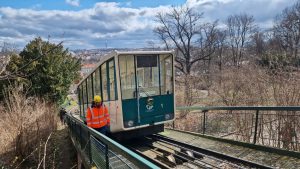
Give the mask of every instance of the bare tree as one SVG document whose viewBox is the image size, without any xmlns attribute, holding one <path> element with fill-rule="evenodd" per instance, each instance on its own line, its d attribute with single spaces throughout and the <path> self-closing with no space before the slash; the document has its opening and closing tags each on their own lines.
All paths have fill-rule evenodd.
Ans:
<svg viewBox="0 0 300 169">
<path fill-rule="evenodd" d="M 190 75 L 192 65 L 196 62 L 197 56 L 192 56 L 193 45 L 195 44 L 194 40 L 199 32 L 200 24 L 200 20 L 202 16 L 202 13 L 198 13 L 194 11 L 188 7 L 182 7 L 178 8 L 174 7 L 169 13 L 158 13 L 156 16 L 156 21 L 161 24 L 154 31 L 162 41 L 166 44 L 167 48 L 176 48 L 180 54 L 179 53 L 175 59 L 178 64 L 177 67 L 180 71 L 186 75 Z"/>
<path fill-rule="evenodd" d="M 152 48 L 152 50 L 155 50 L 155 45 L 154 41 L 150 40 L 148 40 L 147 42 L 146 40 L 147 46 L 148 48 Z"/>
<path fill-rule="evenodd" d="M 259 58 L 260 58 L 264 55 L 266 51 L 266 47 L 265 36 L 263 32 L 256 32 L 252 37 L 253 51 L 254 49 L 255 55 Z"/>
<path fill-rule="evenodd" d="M 195 63 L 200 61 L 203 60 L 207 62 L 207 72 L 209 72 L 211 64 L 213 54 L 215 51 L 217 46 L 218 34 L 218 29 L 216 28 L 218 23 L 216 21 L 212 23 L 208 23 L 201 25 L 199 33 L 199 37 L 197 41 L 199 45 L 196 46 L 195 55 L 199 55 L 201 57 L 196 57 L 198 58 L 194 60 Z"/>
<path fill-rule="evenodd" d="M 10 57 L 5 55 L 0 55 L 0 75 L 4 73 L 6 69 L 6 67 L 8 64 L 10 60 Z"/>
<path fill-rule="evenodd" d="M 246 14 L 241 14 L 239 15 L 232 15 L 228 17 L 226 23 L 228 35 L 228 43 L 230 47 L 232 57 L 233 65 L 236 66 L 240 66 L 241 61 L 243 61 L 245 53 L 246 48 L 246 44 L 250 41 L 250 37 L 254 32 L 256 27 L 254 23 L 254 19 L 253 16 L 250 16 Z"/>
<path fill-rule="evenodd" d="M 215 56 L 214 52 L 216 52 L 218 36 L 217 21 L 216 21 L 212 23 L 206 23 L 200 26 L 199 37 L 197 41 L 197 46 L 196 46 L 194 51 L 195 55 L 201 56 L 194 60 L 194 61 L 197 66 L 194 66 L 193 69 L 194 74 L 196 74 L 195 81 L 195 87 L 193 88 L 208 90 L 208 94 L 209 92 L 209 87 L 211 86 L 212 82 L 212 78 L 211 73 L 213 72 L 212 70 L 213 60 Z"/>
<path fill-rule="evenodd" d="M 293 62 L 298 64 L 296 65 L 300 65 L 299 49 L 300 41 L 300 2 L 298 2 L 291 7 L 284 10 L 281 15 L 277 15 L 276 22 L 273 29 L 275 38 L 280 41 L 279 42 L 280 46 L 283 50 L 285 55 L 290 59 L 288 62 Z"/>
<path fill-rule="evenodd" d="M 216 41 L 216 52 L 217 64 L 220 72 L 222 71 L 222 67 L 224 63 L 223 64 L 224 60 L 224 51 L 226 48 L 225 39 L 226 41 L 226 31 L 224 31 L 218 30 L 216 36 L 217 36 Z"/>
<path fill-rule="evenodd" d="M 0 47 L 0 76 L 5 73 L 6 69 L 6 67 L 8 64 L 10 60 L 10 55 L 12 55 L 12 54 L 17 52 L 17 48 L 15 44 L 4 42 L 3 43 Z"/>
<path fill-rule="evenodd" d="M 15 53 L 17 52 L 17 48 L 16 44 L 6 42 L 2 42 L 4 43 L 0 46 L 0 53 L 2 54 L 6 54 L 6 55 L 11 53 Z"/>
<path fill-rule="evenodd" d="M 176 48 L 177 54 L 175 58 L 176 62 L 176 67 L 184 76 L 185 100 L 187 105 L 191 105 L 191 87 L 189 81 L 191 73 L 193 66 L 200 61 L 208 59 L 214 51 L 212 45 L 215 39 L 214 35 L 216 28 L 217 22 L 210 24 L 200 22 L 203 14 L 195 11 L 189 7 L 183 6 L 185 7 L 173 7 L 171 11 L 166 13 L 158 13 L 156 16 L 156 21 L 160 24 L 154 31 L 158 36 L 165 44 L 167 49 Z"/>
</svg>

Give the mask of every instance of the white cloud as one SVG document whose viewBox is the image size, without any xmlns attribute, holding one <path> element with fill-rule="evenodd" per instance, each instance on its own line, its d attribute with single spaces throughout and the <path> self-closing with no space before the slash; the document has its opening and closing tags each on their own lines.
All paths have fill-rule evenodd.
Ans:
<svg viewBox="0 0 300 169">
<path fill-rule="evenodd" d="M 66 0 L 65 2 L 70 5 L 73 6 L 74 6 L 78 7 L 80 4 L 80 0 Z"/>
<path fill-rule="evenodd" d="M 234 1 L 236 0 L 187 0 L 186 4 L 191 7 L 202 5 L 200 6 L 206 6 L 206 5 L 208 6 L 214 4 L 224 4 L 229 3 Z M 237 0 L 240 1 L 242 0 Z"/>
<path fill-rule="evenodd" d="M 14 39 L 19 42 L 25 42 L 19 45 L 21 46 L 33 39 L 34 37 L 39 36 L 46 38 L 50 35 L 51 39 L 56 38 L 70 41 L 66 44 L 73 48 L 77 46 L 84 48 L 87 47 L 97 46 L 97 43 L 110 39 L 116 47 L 135 47 L 137 46 L 142 47 L 145 43 L 140 43 L 144 37 L 154 36 L 152 34 L 152 30 L 155 25 L 153 18 L 156 12 L 166 10 L 166 7 L 148 8 L 140 8 L 140 9 L 125 7 L 121 7 L 119 3 L 110 2 L 108 3 L 102 2 L 100 3 L 96 3 L 93 8 L 76 11 L 48 10 L 20 9 L 16 9 L 8 7 L 4 7 L 0 8 L 0 27 L 4 29 L 0 29 L 0 40 L 5 40 Z M 116 43 L 121 38 L 125 39 L 132 42 L 130 46 L 126 46 L 127 43 Z M 136 44 L 136 46 L 131 45 L 138 40 L 140 42 Z M 140 34 L 140 32 L 148 32 L 144 35 Z M 80 41 L 75 44 L 76 40 Z M 71 42 L 74 42 L 73 46 Z"/>
<path fill-rule="evenodd" d="M 58 42 L 64 40 L 67 47 L 74 48 L 96 48 L 105 47 L 105 42 L 108 41 L 110 47 L 142 47 L 147 45 L 147 41 L 151 40 L 155 41 L 156 37 L 152 31 L 155 26 L 154 17 L 158 12 L 166 12 L 171 10 L 171 5 L 167 6 L 160 6 L 153 8 L 148 7 L 138 8 L 134 8 L 129 5 L 113 2 L 101 2 L 95 4 L 92 8 L 84 9 L 76 11 L 66 10 L 16 9 L 8 7 L 0 7 L 0 42 L 5 41 L 18 43 L 21 48 L 27 43 L 35 37 L 39 36 L 46 38 L 50 35 L 52 39 Z M 218 19 L 222 22 L 231 14 L 248 13 L 254 16 L 258 24 L 262 27 L 271 27 L 273 18 L 289 5 L 293 4 L 297 0 L 291 0 L 288 2 L 284 0 L 250 0 L 187 0 L 186 4 L 194 8 L 200 12 L 204 12 L 204 20 L 212 21 Z M 77 1 L 79 6 L 79 0 Z"/>
<path fill-rule="evenodd" d="M 274 17 L 278 14 L 285 8 L 297 2 L 297 0 L 288 0 L 290 1 L 282 0 L 226 0 L 187 0 L 186 4 L 200 11 L 204 12 L 204 17 L 209 20 L 213 20 L 218 19 L 223 22 L 229 15 L 244 13 L 254 16 L 255 20 L 259 23 L 268 23 L 269 27 L 270 25 L 269 23 L 274 19 Z M 261 26 L 265 27 L 268 25 L 263 25 Z"/>
</svg>

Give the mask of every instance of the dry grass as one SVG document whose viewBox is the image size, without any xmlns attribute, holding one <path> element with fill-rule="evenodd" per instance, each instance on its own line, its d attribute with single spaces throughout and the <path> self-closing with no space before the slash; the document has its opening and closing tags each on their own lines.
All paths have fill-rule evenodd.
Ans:
<svg viewBox="0 0 300 169">
<path fill-rule="evenodd" d="M 285 72 L 277 69 L 275 74 L 268 70 L 256 65 L 249 64 L 239 68 L 232 67 L 224 68 L 221 72 L 217 71 L 210 74 L 210 80 L 205 80 L 207 75 L 194 75 L 188 77 L 189 89 L 185 90 L 185 84 L 181 82 L 184 81 L 184 77 L 178 77 L 176 83 L 176 102 L 177 106 L 186 106 L 188 101 L 191 105 L 214 106 L 289 106 L 296 106 L 300 104 L 300 72 Z M 190 91 L 189 98 L 185 98 L 186 91 Z"/>
<path fill-rule="evenodd" d="M 5 101 L 1 107 L 0 110 L 1 117 L 0 122 L 0 131 L 1 135 L 0 144 L 0 157 L 2 162 L 11 167 L 18 167 L 23 168 L 22 165 L 28 163 L 28 161 L 35 166 L 42 160 L 44 152 L 43 151 L 45 147 L 45 143 L 47 139 L 54 130 L 56 130 L 57 126 L 58 119 L 57 114 L 57 107 L 53 104 L 49 103 L 42 99 L 33 97 L 27 98 L 21 91 L 23 90 L 19 87 L 15 88 L 10 88 L 6 90 L 6 94 Z"/>
<path fill-rule="evenodd" d="M 188 89 L 191 91 L 191 98 L 193 105 L 210 106 L 300 106 L 300 72 L 289 72 L 278 70 L 275 73 L 255 65 L 246 65 L 239 68 L 227 68 L 213 74 L 211 78 L 211 84 L 207 90 L 208 96 L 201 95 L 199 86 L 205 86 L 205 81 L 201 79 L 201 75 L 189 79 L 192 89 Z M 257 142 L 261 144 L 271 146 L 299 151 L 300 146 L 299 141 L 300 129 L 299 112 L 275 111 L 277 112 L 260 112 L 261 114 L 266 113 L 271 115 L 261 115 L 258 122 L 258 134 Z M 225 116 L 216 111 L 209 112 L 209 118 L 206 123 L 207 131 L 217 134 L 220 131 L 229 133 L 233 132 L 240 141 L 252 141 L 255 112 L 238 111 L 228 112 Z M 180 129 L 198 132 L 202 131 L 202 122 L 201 113 L 177 112 L 178 114 L 175 126 Z M 179 92 L 177 92 L 177 105 L 184 105 L 182 86 L 176 86 Z M 228 137 L 235 137 L 232 134 Z"/>
<path fill-rule="evenodd" d="M 268 80 L 269 76 L 266 71 L 257 66 L 253 65 L 249 65 L 244 67 L 238 68 L 230 68 L 226 69 L 221 72 L 215 77 L 215 81 L 210 89 L 217 97 L 221 101 L 220 104 L 228 106 L 249 106 L 270 105 L 274 101 L 270 97 L 270 89 Z"/>
</svg>

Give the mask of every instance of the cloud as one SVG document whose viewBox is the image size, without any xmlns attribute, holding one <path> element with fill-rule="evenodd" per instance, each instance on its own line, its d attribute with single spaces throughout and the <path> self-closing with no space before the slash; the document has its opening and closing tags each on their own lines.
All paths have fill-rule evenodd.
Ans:
<svg viewBox="0 0 300 169">
<path fill-rule="evenodd" d="M 159 12 L 167 12 L 171 10 L 171 5 L 167 6 L 148 7 L 134 8 L 129 5 L 124 5 L 124 3 L 108 2 L 99 2 L 90 8 L 73 11 L 69 10 L 18 9 L 7 7 L 0 7 L 0 44 L 4 41 L 12 43 L 16 43 L 22 48 L 27 43 L 35 37 L 40 36 L 46 39 L 50 34 L 50 41 L 58 42 L 65 41 L 65 46 L 73 49 L 78 48 L 98 48 L 105 47 L 106 40 L 110 47 L 142 47 L 147 46 L 147 41 L 153 41 L 158 42 L 152 30 L 158 24 L 154 22 L 155 15 Z M 203 20 L 208 21 L 212 21 L 218 19 L 222 22 L 231 14 L 248 13 L 254 17 L 260 26 L 266 28 L 271 27 L 273 18 L 289 5 L 293 4 L 297 0 L 291 0 L 288 2 L 284 0 L 250 0 L 187 0 L 186 4 L 194 8 L 200 12 L 204 12 L 204 16 Z M 79 0 L 77 1 L 79 6 Z"/>
<path fill-rule="evenodd" d="M 78 47 L 84 48 L 97 47 L 103 47 L 103 45 L 96 44 L 108 39 L 112 42 L 111 46 L 120 47 L 142 47 L 146 44 L 141 42 L 143 38 L 142 32 L 146 32 L 145 37 L 151 36 L 155 37 L 152 32 L 155 25 L 153 18 L 156 12 L 164 10 L 168 7 L 146 8 L 140 8 L 140 9 L 125 7 L 121 7 L 119 3 L 109 2 L 101 2 L 95 4 L 94 7 L 77 11 L 55 10 L 16 9 L 8 7 L 4 7 L 0 8 L 0 36 L 1 36 L 0 40 L 8 40 L 15 39 L 19 42 L 25 42 L 19 45 L 23 46 L 35 37 L 39 36 L 46 38 L 50 35 L 50 40 L 59 40 L 57 39 L 68 41 L 67 45 L 71 48 Z M 125 42 L 127 41 L 132 41 L 132 43 Z M 122 43 L 118 42 L 119 38 Z M 71 42 L 75 42 L 73 46 Z M 136 42 L 136 46 L 132 44 Z"/>
<path fill-rule="evenodd" d="M 70 5 L 73 6 L 74 6 L 78 7 L 80 4 L 80 0 L 66 0 L 65 2 Z"/>
<path fill-rule="evenodd" d="M 187 0 L 186 4 L 191 7 L 195 8 L 197 10 L 204 12 L 204 18 L 207 20 L 214 20 L 218 19 L 222 22 L 226 20 L 226 18 L 230 15 L 245 13 L 252 15 L 259 26 L 265 28 L 269 28 L 272 26 L 272 22 L 277 14 L 278 14 L 285 8 L 297 2 L 297 0 L 288 0 L 290 1 L 282 0 L 226 0 Z"/>
</svg>

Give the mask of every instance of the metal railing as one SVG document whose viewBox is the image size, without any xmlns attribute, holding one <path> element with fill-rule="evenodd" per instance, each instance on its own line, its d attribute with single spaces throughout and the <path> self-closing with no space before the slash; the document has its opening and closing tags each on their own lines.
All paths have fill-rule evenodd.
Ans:
<svg viewBox="0 0 300 169">
<path fill-rule="evenodd" d="M 177 107 L 177 118 L 173 123 L 173 128 L 200 133 L 205 135 L 209 135 L 221 138 L 223 138 L 271 147 L 295 151 L 300 151 L 300 106 L 282 107 L 198 107 Z"/>
<path fill-rule="evenodd" d="M 123 169 L 130 168 L 160 168 L 155 165 L 123 146 L 106 136 L 100 133 L 95 130 L 88 127 L 79 120 L 68 113 L 66 116 L 66 121 L 68 125 L 70 130 L 70 134 L 74 145 L 80 155 L 83 162 L 86 168 L 90 168 L 95 165 L 98 168 L 107 168 L 105 169 L 114 168 L 118 168 Z"/>
</svg>

